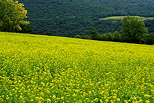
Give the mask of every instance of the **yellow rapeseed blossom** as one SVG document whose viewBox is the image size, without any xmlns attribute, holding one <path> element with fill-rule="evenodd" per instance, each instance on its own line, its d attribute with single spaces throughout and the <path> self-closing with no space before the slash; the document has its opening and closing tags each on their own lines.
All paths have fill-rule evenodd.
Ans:
<svg viewBox="0 0 154 103">
<path fill-rule="evenodd" d="M 49 98 L 45 101 L 50 102 L 51 102 L 51 98 L 50 100 Z"/>
<path fill-rule="evenodd" d="M 120 100 L 120 98 L 118 98 L 115 100 L 119 102 Z"/>
<path fill-rule="evenodd" d="M 51 97 L 54 99 L 58 98 L 54 95 Z"/>
<path fill-rule="evenodd" d="M 72 96 L 74 97 L 78 95 L 74 93 Z"/>
<path fill-rule="evenodd" d="M 144 94 L 144 97 L 150 98 L 151 96 L 152 95 Z"/>
<path fill-rule="evenodd" d="M 0 32 L 0 62 L 1 66 L 0 71 L 0 102 L 5 103 L 17 102 L 22 103 L 26 102 L 43 103 L 47 102 L 62 103 L 98 103 L 96 102 L 107 103 L 111 102 L 114 103 L 118 103 L 122 102 L 127 103 L 150 103 L 154 98 L 154 87 L 153 83 L 154 79 L 153 77 L 154 71 L 154 45 L 147 45 L 135 44 L 101 41 L 85 40 L 81 39 L 61 37 L 26 34 L 6 33 Z"/>
<path fill-rule="evenodd" d="M 62 100 L 64 100 L 64 97 L 61 97 Z"/>
<path fill-rule="evenodd" d="M 145 103 L 150 103 L 150 101 L 148 100 L 146 100 Z"/>
<path fill-rule="evenodd" d="M 94 101 L 97 102 L 98 100 L 98 98 L 95 98 Z"/>
<path fill-rule="evenodd" d="M 129 103 L 128 100 L 124 100 L 124 103 Z"/>
</svg>

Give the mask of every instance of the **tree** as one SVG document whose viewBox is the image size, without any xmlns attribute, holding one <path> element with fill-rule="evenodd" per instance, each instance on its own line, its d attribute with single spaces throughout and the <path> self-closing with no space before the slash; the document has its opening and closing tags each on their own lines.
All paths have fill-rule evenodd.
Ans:
<svg viewBox="0 0 154 103">
<path fill-rule="evenodd" d="M 23 8 L 24 4 L 17 2 L 19 1 L 9 0 L 0 0 L 0 31 L 16 32 L 22 31 L 21 25 L 28 25 L 29 23 L 29 21 L 24 21 L 23 19 L 27 18 L 27 10 L 25 10 L 24 6 Z"/>
<path fill-rule="evenodd" d="M 147 38 L 146 39 L 146 44 L 148 44 L 153 45 L 154 43 L 154 34 L 148 34 Z"/>
<path fill-rule="evenodd" d="M 122 38 L 125 40 L 123 41 L 129 42 L 140 43 L 144 42 L 142 41 L 144 37 L 144 35 L 145 37 L 147 33 L 148 35 L 148 29 L 146 28 L 144 23 L 143 20 L 138 17 L 128 16 L 129 17 L 125 17 L 122 21 L 122 28 L 121 26 Z"/>
<path fill-rule="evenodd" d="M 20 27 L 23 29 L 19 32 L 22 33 L 33 33 L 33 31 L 30 24 L 26 24 L 21 22 L 20 25 Z"/>
<path fill-rule="evenodd" d="M 91 39 L 95 40 L 99 40 L 100 38 L 100 36 L 96 29 L 91 29 L 90 31 Z"/>
</svg>

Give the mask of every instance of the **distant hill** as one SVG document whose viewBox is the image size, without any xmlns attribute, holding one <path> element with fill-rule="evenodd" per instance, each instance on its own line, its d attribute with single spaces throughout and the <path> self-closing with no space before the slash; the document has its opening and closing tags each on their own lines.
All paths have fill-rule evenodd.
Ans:
<svg viewBox="0 0 154 103">
<path fill-rule="evenodd" d="M 50 35 L 71 36 L 75 35 L 76 34 L 87 34 L 89 29 L 94 28 L 96 28 L 100 33 L 111 32 L 116 31 L 114 30 L 119 30 L 119 23 L 112 22 L 111 20 L 105 21 L 100 21 L 97 19 L 110 16 L 128 15 L 145 16 L 154 16 L 154 1 L 152 0 L 18 0 L 23 3 L 24 3 L 26 8 L 29 12 L 28 16 L 34 31 L 34 33 L 45 34 Z M 149 24 L 147 25 L 154 26 L 150 24 Z"/>
</svg>

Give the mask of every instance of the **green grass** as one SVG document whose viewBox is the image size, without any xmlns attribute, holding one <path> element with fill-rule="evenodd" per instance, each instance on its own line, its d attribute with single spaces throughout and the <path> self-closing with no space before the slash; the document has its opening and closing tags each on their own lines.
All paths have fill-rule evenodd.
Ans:
<svg viewBox="0 0 154 103">
<path fill-rule="evenodd" d="M 112 17 L 100 18 L 98 19 L 101 20 L 119 20 L 124 18 L 125 17 L 127 16 L 110 16 Z M 133 17 L 138 17 L 142 19 L 143 20 L 153 20 L 154 18 L 154 17 L 145 17 L 135 16 Z"/>
<path fill-rule="evenodd" d="M 0 102 L 3 103 L 70 103 L 135 103 L 154 103 L 154 46 L 150 45 L 131 44 L 125 43 L 112 42 L 100 41 L 96 41 L 62 37 L 50 36 L 34 35 L 30 34 L 8 33 L 0 32 L 0 76 Z"/>
</svg>

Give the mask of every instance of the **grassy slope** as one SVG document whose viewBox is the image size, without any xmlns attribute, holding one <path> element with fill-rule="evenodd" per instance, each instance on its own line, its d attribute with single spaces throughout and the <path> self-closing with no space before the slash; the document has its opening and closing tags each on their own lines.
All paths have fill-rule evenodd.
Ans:
<svg viewBox="0 0 154 103">
<path fill-rule="evenodd" d="M 7 103 L 13 101 L 17 103 L 26 101 L 27 102 L 32 102 L 32 103 L 40 101 L 45 102 L 67 102 L 71 103 L 75 102 L 79 103 L 83 102 L 88 103 L 99 102 L 108 103 L 108 101 L 113 102 L 123 103 L 129 101 L 133 101 L 154 102 L 154 59 L 154 46 L 148 45 L 131 44 L 100 41 L 85 40 L 79 39 L 60 37 L 24 34 L 8 33 L 0 32 L 0 64 L 2 64 L 0 68 L 0 92 L 0 102 L 2 101 Z"/>
<path fill-rule="evenodd" d="M 122 19 L 127 16 L 110 16 L 112 17 L 100 18 L 98 19 L 101 20 L 115 20 Z M 135 16 L 133 17 L 138 17 L 144 20 L 153 20 L 154 18 L 154 17 L 145 17 Z"/>
</svg>

